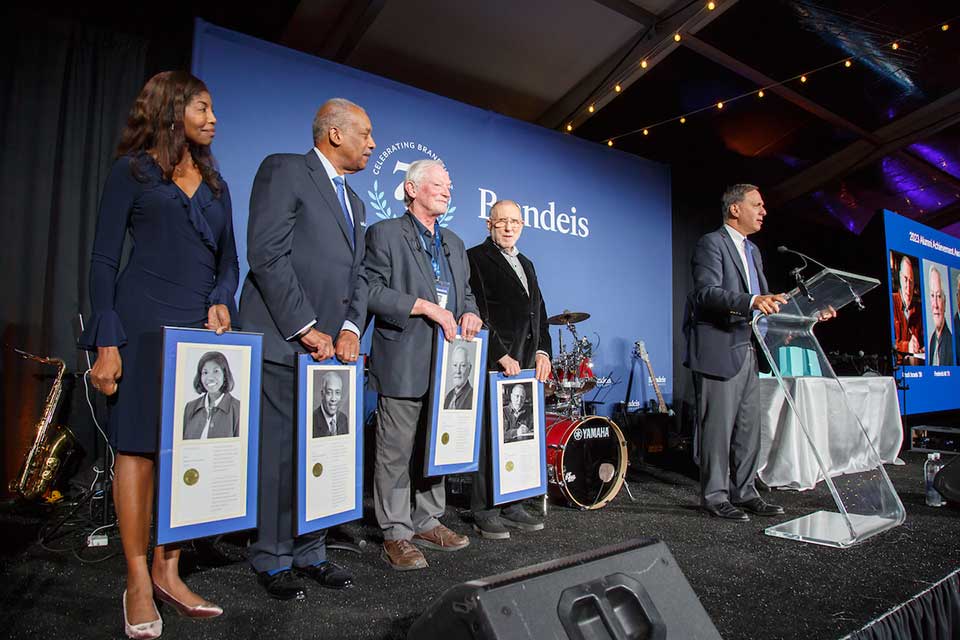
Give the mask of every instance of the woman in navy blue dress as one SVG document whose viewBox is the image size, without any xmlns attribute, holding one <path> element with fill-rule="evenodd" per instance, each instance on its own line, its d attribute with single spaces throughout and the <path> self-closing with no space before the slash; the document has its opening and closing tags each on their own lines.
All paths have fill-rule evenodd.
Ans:
<svg viewBox="0 0 960 640">
<path fill-rule="evenodd" d="M 93 317 L 79 344 L 98 353 L 91 375 L 93 386 L 110 398 L 109 438 L 117 452 L 113 490 L 127 569 L 127 587 L 123 595 L 125 633 L 132 638 L 156 638 L 163 628 L 154 597 L 172 605 L 180 614 L 195 617 L 214 617 L 223 610 L 192 592 L 178 576 L 179 548 L 157 545 L 149 568 L 147 554 L 153 503 L 160 406 L 161 327 L 165 325 L 214 329 L 219 333 L 230 330 L 239 273 L 228 187 L 216 170 L 210 148 L 216 125 L 210 94 L 202 81 L 185 72 L 162 72 L 149 80 L 134 103 L 102 196 L 92 256 L 90 280 Z M 125 269 L 119 272 L 124 243 L 129 233 L 131 249 Z"/>
</svg>

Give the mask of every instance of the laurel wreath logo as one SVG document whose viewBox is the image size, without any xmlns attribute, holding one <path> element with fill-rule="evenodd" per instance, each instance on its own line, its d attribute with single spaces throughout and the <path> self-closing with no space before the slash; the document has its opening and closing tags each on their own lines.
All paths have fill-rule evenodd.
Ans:
<svg viewBox="0 0 960 640">
<path fill-rule="evenodd" d="M 384 197 L 384 192 L 380 191 L 378 185 L 378 181 L 374 179 L 372 191 L 368 190 L 368 195 L 371 199 L 369 203 L 371 207 L 376 213 L 379 218 L 386 219 L 393 218 L 392 210 Z"/>
<path fill-rule="evenodd" d="M 396 217 L 384 196 L 384 192 L 379 190 L 378 180 L 374 180 L 372 190 L 368 190 L 368 195 L 370 199 L 369 204 L 380 219 L 388 219 Z M 437 220 L 441 227 L 446 228 L 452 220 L 457 207 L 448 204 L 447 211 Z"/>
</svg>

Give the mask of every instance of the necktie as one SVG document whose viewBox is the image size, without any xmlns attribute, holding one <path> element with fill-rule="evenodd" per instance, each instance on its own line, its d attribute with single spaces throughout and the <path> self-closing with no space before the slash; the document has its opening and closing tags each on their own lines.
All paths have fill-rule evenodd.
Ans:
<svg viewBox="0 0 960 640">
<path fill-rule="evenodd" d="M 753 256 L 753 249 L 750 243 L 744 240 L 745 253 L 747 258 L 748 270 L 748 276 L 751 295 L 760 295 L 759 280 L 758 274 Z"/>
<path fill-rule="evenodd" d="M 346 203 L 345 184 L 343 176 L 337 176 L 332 179 L 336 186 L 337 194 L 345 219 L 347 223 L 348 234 L 351 246 L 355 243 L 353 237 L 354 231 L 353 221 Z"/>
</svg>

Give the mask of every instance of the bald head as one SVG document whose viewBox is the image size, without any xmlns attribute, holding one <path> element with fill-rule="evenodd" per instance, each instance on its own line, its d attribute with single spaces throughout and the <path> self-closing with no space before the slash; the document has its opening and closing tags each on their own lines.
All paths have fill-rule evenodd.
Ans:
<svg viewBox="0 0 960 640">
<path fill-rule="evenodd" d="M 351 101 L 341 98 L 333 98 L 324 103 L 318 110 L 313 121 L 313 132 L 314 144 L 340 174 L 355 173 L 364 169 L 375 145 L 372 135 L 372 125 L 364 109 Z"/>
</svg>

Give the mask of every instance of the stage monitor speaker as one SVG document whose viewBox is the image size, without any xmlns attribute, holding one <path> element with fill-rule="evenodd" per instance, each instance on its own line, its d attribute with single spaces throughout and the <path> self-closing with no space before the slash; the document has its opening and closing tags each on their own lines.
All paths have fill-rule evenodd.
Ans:
<svg viewBox="0 0 960 640">
<path fill-rule="evenodd" d="M 953 460 L 940 469 L 934 479 L 934 487 L 946 501 L 956 504 L 960 503 L 960 455 L 956 455 Z"/>
<path fill-rule="evenodd" d="M 654 538 L 643 538 L 461 584 L 448 590 L 414 623 L 408 634 L 408 640 L 541 640 L 552 639 L 589 640 L 720 640 L 720 635 L 665 545 Z"/>
</svg>

